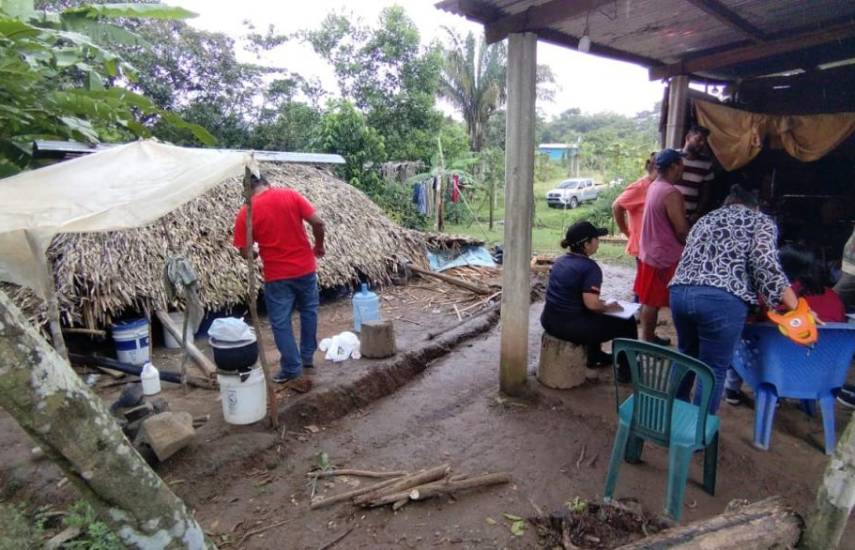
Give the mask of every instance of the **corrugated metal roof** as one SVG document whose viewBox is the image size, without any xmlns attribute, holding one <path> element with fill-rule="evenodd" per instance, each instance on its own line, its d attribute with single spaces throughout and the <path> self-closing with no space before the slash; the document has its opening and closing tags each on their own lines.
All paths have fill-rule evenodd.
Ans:
<svg viewBox="0 0 855 550">
<path fill-rule="evenodd" d="M 254 152 L 256 160 L 267 162 L 275 162 L 297 164 L 346 164 L 342 156 L 335 154 L 303 153 L 299 152 L 265 151 L 238 150 L 228 149 L 218 149 L 224 151 Z M 61 153 L 86 154 L 113 147 L 118 144 L 102 144 L 92 145 L 71 141 L 38 140 L 32 143 L 34 155 L 41 153 Z"/>
<path fill-rule="evenodd" d="M 855 0 L 617 0 L 610 2 L 591 0 L 444 0 L 435 4 L 439 8 L 481 23 L 489 29 L 509 16 L 517 15 L 517 32 L 533 31 L 544 41 L 575 47 L 587 27 L 592 44 L 591 53 L 652 67 L 670 65 L 748 46 L 764 53 L 765 46 L 805 34 L 826 30 L 835 25 L 845 28 L 827 41 L 832 47 L 819 47 L 821 39 L 783 53 L 772 51 L 761 59 L 774 63 L 776 67 L 808 63 L 814 66 L 852 56 L 855 51 Z M 733 62 L 726 58 L 727 63 L 711 69 L 697 70 L 694 74 L 724 80 L 757 75 L 758 59 Z M 563 12 L 574 12 L 570 17 L 559 16 Z M 745 24 L 733 24 L 733 18 Z M 798 57 L 790 54 L 800 49 Z M 525 28 L 531 23 L 537 28 Z M 595 9 L 584 9 L 593 4 Z"/>
</svg>

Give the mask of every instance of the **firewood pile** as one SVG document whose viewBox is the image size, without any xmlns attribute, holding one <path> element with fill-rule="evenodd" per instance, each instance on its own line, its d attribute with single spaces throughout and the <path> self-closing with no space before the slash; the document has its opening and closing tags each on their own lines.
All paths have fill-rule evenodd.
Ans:
<svg viewBox="0 0 855 550">
<path fill-rule="evenodd" d="M 315 479 L 340 476 L 375 478 L 384 478 L 382 481 L 327 497 L 313 499 L 310 506 L 312 510 L 347 501 L 364 508 L 380 507 L 389 505 L 396 511 L 411 502 L 425 500 L 445 495 L 455 495 L 461 492 L 483 487 L 507 483 L 511 480 L 508 473 L 492 473 L 480 475 L 459 474 L 453 475 L 450 464 L 443 464 L 438 466 L 413 472 L 380 472 L 360 470 L 336 470 L 332 469 L 309 472 L 306 477 Z"/>
<path fill-rule="evenodd" d="M 419 313 L 444 313 L 455 315 L 460 321 L 478 314 L 501 300 L 501 268 L 465 266 L 435 273 L 417 268 L 411 268 L 418 279 L 413 279 L 405 286 L 393 287 L 383 293 L 382 298 L 388 302 L 383 305 L 384 311 L 390 312 L 392 320 L 421 325 Z"/>
</svg>

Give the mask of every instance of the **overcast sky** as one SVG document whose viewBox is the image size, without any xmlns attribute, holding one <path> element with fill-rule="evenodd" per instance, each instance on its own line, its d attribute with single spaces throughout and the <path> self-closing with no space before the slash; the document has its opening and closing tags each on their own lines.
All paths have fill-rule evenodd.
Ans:
<svg viewBox="0 0 855 550">
<path fill-rule="evenodd" d="M 166 0 L 169 4 L 181 6 L 198 14 L 189 24 L 207 30 L 223 32 L 237 38 L 247 32 L 241 21 L 250 20 L 262 34 L 271 23 L 282 33 L 317 27 L 329 11 L 351 12 L 373 24 L 383 6 L 402 5 L 421 31 L 423 44 L 444 36 L 443 26 L 448 26 L 463 32 L 470 31 L 481 33 L 481 27 L 464 19 L 436 9 L 432 0 L 317 0 L 274 2 L 267 0 Z M 630 64 L 609 60 L 546 44 L 540 43 L 538 47 L 538 62 L 550 66 L 556 78 L 559 89 L 553 102 L 539 104 L 538 108 L 551 117 L 569 108 L 578 107 L 585 112 L 611 111 L 629 115 L 652 108 L 662 97 L 662 83 L 648 81 L 646 69 Z M 309 47 L 294 41 L 280 47 L 266 60 L 308 78 L 318 77 L 329 91 L 337 90 L 331 67 Z M 247 61 L 255 60 L 250 54 L 240 54 L 240 58 Z"/>
</svg>

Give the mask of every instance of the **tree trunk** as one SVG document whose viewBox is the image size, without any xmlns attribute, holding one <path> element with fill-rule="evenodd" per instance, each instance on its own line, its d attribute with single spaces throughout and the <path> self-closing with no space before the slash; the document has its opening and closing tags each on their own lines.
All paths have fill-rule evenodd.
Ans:
<svg viewBox="0 0 855 550">
<path fill-rule="evenodd" d="M 855 415 L 853 415 L 836 447 L 827 467 L 817 494 L 815 507 L 807 519 L 807 526 L 800 547 L 811 550 L 837 548 L 855 502 Z"/>
<path fill-rule="evenodd" d="M 741 550 L 766 550 L 772 548 L 792 548 L 798 540 L 801 532 L 802 524 L 801 517 L 783 504 L 781 497 L 772 497 L 714 517 L 670 529 L 621 547 L 617 550 L 638 550 L 654 548 L 724 550 L 737 548 Z"/>
<path fill-rule="evenodd" d="M 129 444 L 120 428 L 99 398 L 90 391 L 71 368 L 27 322 L 5 293 L 0 292 L 0 403 L 33 439 L 58 465 L 126 546 L 133 548 L 214 548 L 206 539 L 202 529 L 183 503 L 150 468 Z"/>
</svg>

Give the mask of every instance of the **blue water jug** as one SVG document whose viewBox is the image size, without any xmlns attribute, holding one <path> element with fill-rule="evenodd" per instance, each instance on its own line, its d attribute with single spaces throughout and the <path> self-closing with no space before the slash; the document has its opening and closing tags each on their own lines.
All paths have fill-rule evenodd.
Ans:
<svg viewBox="0 0 855 550">
<path fill-rule="evenodd" d="M 361 328 L 361 324 L 366 321 L 380 320 L 379 297 L 373 292 L 369 291 L 367 283 L 362 283 L 360 291 L 354 294 L 352 299 L 354 331 L 359 332 Z"/>
</svg>

